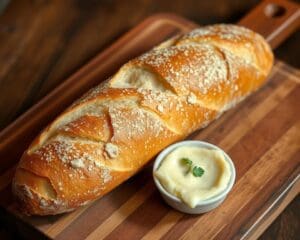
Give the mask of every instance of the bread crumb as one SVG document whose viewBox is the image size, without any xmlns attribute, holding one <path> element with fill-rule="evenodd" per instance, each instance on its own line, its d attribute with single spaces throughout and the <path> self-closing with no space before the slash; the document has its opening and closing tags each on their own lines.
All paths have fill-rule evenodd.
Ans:
<svg viewBox="0 0 300 240">
<path fill-rule="evenodd" d="M 116 158 L 118 155 L 118 147 L 115 145 L 111 143 L 107 143 L 105 146 L 105 150 L 109 158 Z"/>
<path fill-rule="evenodd" d="M 40 201 L 40 207 L 44 207 L 48 206 L 48 203 L 45 199 L 41 198 Z"/>
<path fill-rule="evenodd" d="M 187 97 L 187 102 L 190 104 L 194 104 L 198 101 L 197 100 L 196 96 L 192 93 L 190 93 Z"/>
<path fill-rule="evenodd" d="M 110 174 L 110 170 L 107 168 L 103 168 L 101 173 L 101 177 L 104 184 L 108 182 L 112 179 L 112 176 Z"/>
<path fill-rule="evenodd" d="M 162 105 L 158 105 L 157 108 L 158 111 L 163 112 L 164 109 Z"/>
<path fill-rule="evenodd" d="M 101 167 L 101 165 L 98 161 L 94 161 L 95 166 L 97 167 Z"/>
<path fill-rule="evenodd" d="M 32 193 L 30 189 L 27 185 L 24 185 L 23 188 L 26 196 L 27 196 L 31 199 L 33 199 L 33 197 Z"/>
<path fill-rule="evenodd" d="M 74 160 L 73 160 L 70 162 L 72 167 L 77 168 L 84 168 L 85 166 L 82 160 L 83 159 L 76 159 Z"/>
<path fill-rule="evenodd" d="M 92 171 L 93 167 L 94 166 L 90 165 L 88 167 L 88 171 Z"/>
</svg>

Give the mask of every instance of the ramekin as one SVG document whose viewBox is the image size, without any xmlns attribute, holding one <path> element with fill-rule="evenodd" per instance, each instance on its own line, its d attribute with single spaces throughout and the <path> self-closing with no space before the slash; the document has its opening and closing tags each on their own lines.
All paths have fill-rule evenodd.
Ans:
<svg viewBox="0 0 300 240">
<path fill-rule="evenodd" d="M 199 214 L 207 212 L 219 206 L 225 199 L 232 188 L 234 184 L 236 176 L 236 172 L 234 164 L 230 157 L 220 148 L 210 143 L 202 141 L 194 140 L 188 140 L 184 141 L 178 142 L 169 146 L 165 149 L 156 157 L 153 168 L 153 177 L 155 184 L 166 203 L 178 211 L 190 214 Z M 160 163 L 164 160 L 166 156 L 177 148 L 182 146 L 191 146 L 220 150 L 223 154 L 226 160 L 229 164 L 231 173 L 231 177 L 229 182 L 225 190 L 218 194 L 210 198 L 205 200 L 199 201 L 195 208 L 190 207 L 177 197 L 171 194 L 161 185 L 160 181 L 156 178 L 155 173 L 156 169 L 160 166 Z"/>
</svg>

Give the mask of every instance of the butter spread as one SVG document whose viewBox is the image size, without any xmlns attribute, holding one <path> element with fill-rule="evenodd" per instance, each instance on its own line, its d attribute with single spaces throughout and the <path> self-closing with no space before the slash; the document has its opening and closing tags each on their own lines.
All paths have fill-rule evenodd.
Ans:
<svg viewBox="0 0 300 240">
<path fill-rule="evenodd" d="M 226 160 L 224 154 L 219 150 L 209 149 L 193 146 L 182 146 L 175 149 L 164 158 L 158 168 L 155 172 L 155 176 L 166 190 L 171 194 L 179 198 L 193 209 L 202 200 L 208 199 L 224 191 L 229 183 L 231 175 L 230 165 Z M 183 162 L 184 159 L 189 159 L 192 163 L 190 167 L 200 167 L 205 171 L 201 177 L 193 175 L 193 171 L 189 171 L 189 166 Z"/>
</svg>

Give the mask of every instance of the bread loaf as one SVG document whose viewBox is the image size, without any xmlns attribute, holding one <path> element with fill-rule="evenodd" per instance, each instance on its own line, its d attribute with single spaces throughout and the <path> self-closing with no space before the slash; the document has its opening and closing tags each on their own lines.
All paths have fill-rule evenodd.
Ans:
<svg viewBox="0 0 300 240">
<path fill-rule="evenodd" d="M 273 55 L 269 46 L 260 35 L 242 27 L 231 25 L 220 24 L 197 29 L 187 34 L 177 36 L 165 42 L 146 53 L 128 62 L 112 77 L 87 93 L 59 116 L 38 136 L 24 153 L 18 165 L 13 182 L 13 191 L 23 211 L 28 214 L 43 215 L 63 213 L 84 205 L 102 196 L 139 171 L 151 158 L 168 145 L 184 138 L 197 129 L 204 127 L 225 111 L 239 102 L 263 84 L 272 67 Z"/>
</svg>

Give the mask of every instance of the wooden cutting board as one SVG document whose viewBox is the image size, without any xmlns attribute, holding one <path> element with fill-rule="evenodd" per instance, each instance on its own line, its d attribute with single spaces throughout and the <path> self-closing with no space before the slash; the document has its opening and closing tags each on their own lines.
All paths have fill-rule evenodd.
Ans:
<svg viewBox="0 0 300 240">
<path fill-rule="evenodd" d="M 161 238 L 166 239 L 209 239 L 256 238 L 300 191 L 300 75 L 298 71 L 277 60 L 266 85 L 253 95 L 204 129 L 193 134 L 188 138 L 204 140 L 215 144 L 227 151 L 234 161 L 237 172 L 237 178 L 234 188 L 222 205 L 210 213 L 194 216 L 183 214 L 173 210 L 163 202 L 151 179 L 152 163 L 139 173 L 104 197 L 87 206 L 70 213 L 57 216 L 43 217 L 22 217 L 19 213 L 11 195 L 10 184 L 14 171 L 14 167 L 23 151 L 35 135 L 60 112 L 75 99 L 88 89 L 104 80 L 125 62 L 175 34 L 189 31 L 198 26 L 185 19 L 169 14 L 159 14 L 147 19 L 129 32 L 73 75 L 36 105 L 0 133 L 0 197 L 1 213 L 6 215 L 8 221 L 26 236 L 41 236 L 59 239 L 157 239 Z M 275 0 L 276 5 L 270 5 L 271 1 L 264 1 L 238 24 L 250 27 L 265 36 L 273 48 L 280 44 L 299 24 L 300 7 L 287 1 Z"/>
</svg>

